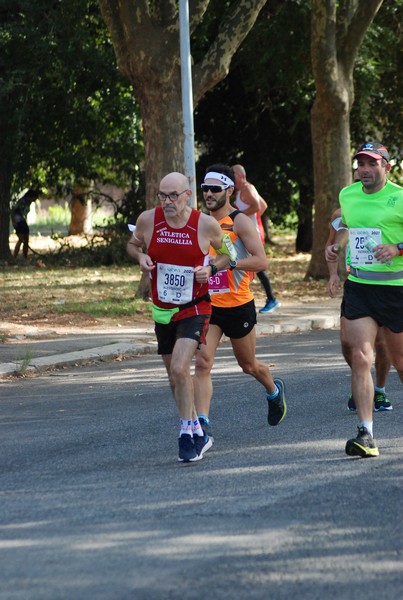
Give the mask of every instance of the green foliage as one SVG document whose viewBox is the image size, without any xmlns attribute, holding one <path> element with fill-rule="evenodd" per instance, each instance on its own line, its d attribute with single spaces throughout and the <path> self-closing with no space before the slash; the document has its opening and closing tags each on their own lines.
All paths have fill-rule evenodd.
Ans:
<svg viewBox="0 0 403 600">
<path fill-rule="evenodd" d="M 202 100 L 195 113 L 195 135 L 200 157 L 197 167 L 198 179 L 203 176 L 206 165 L 219 161 L 244 164 L 248 178 L 268 202 L 270 219 L 276 224 L 282 224 L 290 213 L 304 214 L 306 208 L 299 203 L 305 202 L 308 207 L 313 200 L 313 172 L 310 121 L 310 112 L 315 92 L 311 68 L 310 45 L 310 3 L 306 0 L 288 0 L 281 2 L 269 2 L 260 14 L 256 24 L 233 59 L 230 72 L 226 79 Z M 402 39 L 401 0 L 384 0 L 372 26 L 367 33 L 360 51 L 355 71 L 355 101 L 351 115 L 351 133 L 353 149 L 366 139 L 380 139 L 390 147 L 393 156 L 399 157 L 403 120 L 401 85 L 402 61 L 401 43 Z M 209 34 L 208 24 L 204 23 L 202 31 L 196 30 L 192 47 L 196 46 L 197 56 L 204 51 Z"/>
<path fill-rule="evenodd" d="M 83 179 L 125 184 L 132 179 L 135 161 L 140 162 L 143 153 L 138 114 L 131 86 L 119 75 L 113 51 L 96 0 L 62 0 L 58 2 L 19 0 L 2 0 L 0 7 L 1 24 L 0 33 L 0 74 L 1 78 L 0 99 L 0 130 L 4 133 L 3 142 L 13 173 L 13 190 L 17 191 L 34 182 L 48 188 L 64 183 L 64 187 L 73 185 Z"/>
<path fill-rule="evenodd" d="M 367 139 L 380 140 L 388 146 L 392 157 L 403 160 L 401 143 L 403 136 L 403 110 L 402 81 L 403 57 L 402 48 L 403 36 L 402 13 L 403 4 L 401 0 L 384 0 L 376 17 L 364 40 L 355 69 L 355 94 L 356 100 L 351 113 L 351 124 L 352 136 L 357 146 Z"/>
<path fill-rule="evenodd" d="M 308 4 L 289 0 L 285 2 L 269 3 L 259 16 L 255 26 L 233 59 L 229 76 L 200 102 L 195 117 L 195 129 L 196 139 L 202 151 L 198 166 L 199 178 L 207 165 L 218 160 L 230 163 L 242 163 L 246 168 L 248 179 L 255 184 L 261 195 L 268 201 L 270 219 L 275 223 L 281 224 L 288 213 L 297 210 L 299 199 L 299 186 L 312 189 L 313 183 L 309 112 L 313 99 L 314 89 L 310 66 L 309 25 L 310 12 Z"/>
<path fill-rule="evenodd" d="M 62 196 L 81 180 L 114 183 L 127 190 L 121 206 L 115 206 L 115 217 L 85 251 L 62 244 L 60 251 L 48 260 L 74 261 L 80 253 L 82 264 L 123 263 L 127 260 L 124 248 L 128 222 L 134 223 L 144 207 L 145 187 L 141 164 L 144 154 L 139 113 L 131 86 L 119 74 L 112 46 L 96 0 L 35 0 L 0 0 L 0 206 L 9 200 L 6 189 L 8 178 L 12 179 L 13 194 L 28 186 L 54 190 Z M 314 94 L 310 54 L 310 3 L 306 0 L 270 0 L 261 12 L 255 26 L 233 59 L 228 77 L 202 100 L 195 114 L 195 133 L 200 159 L 197 165 L 198 182 L 208 164 L 219 161 L 244 163 L 249 178 L 268 201 L 270 218 L 276 224 L 294 225 L 304 199 L 312 200 L 313 188 L 310 112 Z M 384 0 L 361 48 L 355 71 L 356 98 L 351 117 L 352 143 L 354 147 L 366 139 L 380 139 L 390 147 L 392 155 L 399 158 L 403 113 L 401 87 L 402 58 L 401 47 L 402 35 L 401 0 Z M 195 62 L 204 55 L 224 17 L 231 15 L 236 0 L 211 0 L 206 14 L 192 35 L 192 52 Z"/>
<path fill-rule="evenodd" d="M 53 236 L 58 245 L 56 250 L 41 253 L 46 261 L 46 266 L 51 267 L 64 266 L 68 268 L 80 267 L 84 268 L 89 267 L 93 267 L 117 265 L 129 265 L 130 261 L 126 252 L 126 245 L 128 236 L 127 227 L 119 229 L 115 228 L 107 228 L 94 235 L 87 235 L 85 244 L 77 246 L 73 239 Z"/>
<path fill-rule="evenodd" d="M 49 206 L 46 214 L 36 216 L 35 225 L 30 227 L 32 233 L 45 227 L 49 227 L 53 230 L 63 229 L 67 228 L 70 221 L 71 214 L 69 209 L 66 203 L 64 206 L 58 205 L 53 206 Z"/>
</svg>

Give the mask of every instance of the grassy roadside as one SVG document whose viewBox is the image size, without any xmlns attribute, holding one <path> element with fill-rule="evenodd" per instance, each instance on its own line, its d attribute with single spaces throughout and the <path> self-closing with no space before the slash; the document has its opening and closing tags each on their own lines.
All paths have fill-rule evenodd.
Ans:
<svg viewBox="0 0 403 600">
<path fill-rule="evenodd" d="M 140 278 L 138 265 L 123 266 L 62 268 L 46 266 L 46 257 L 40 259 L 32 254 L 28 261 L 19 260 L 16 265 L 3 268 L 0 275 L 0 320 L 6 323 L 13 323 L 35 325 L 56 325 L 87 326 L 105 324 L 129 325 L 134 322 L 151 321 L 151 304 L 134 298 Z M 267 248 L 269 263 L 268 273 L 275 294 L 282 303 L 299 301 L 308 302 L 327 299 L 326 281 L 303 281 L 310 259 L 310 254 L 295 254 L 294 249 L 294 239 L 291 235 L 273 238 L 277 245 Z M 264 304 L 264 295 L 259 281 L 256 277 L 252 284 L 257 306 Z M 44 241 L 43 237 L 38 242 L 43 250 Z M 31 241 L 31 246 L 35 249 L 35 237 Z"/>
<path fill-rule="evenodd" d="M 37 267 L 35 264 L 4 269 L 1 276 L 0 293 L 2 300 L 0 308 L 0 320 L 9 322 L 39 324 L 37 323 L 76 324 L 84 323 L 91 325 L 104 320 L 129 319 L 134 315 L 148 317 L 150 309 L 147 303 L 133 300 L 140 276 L 138 267 L 61 268 Z"/>
</svg>

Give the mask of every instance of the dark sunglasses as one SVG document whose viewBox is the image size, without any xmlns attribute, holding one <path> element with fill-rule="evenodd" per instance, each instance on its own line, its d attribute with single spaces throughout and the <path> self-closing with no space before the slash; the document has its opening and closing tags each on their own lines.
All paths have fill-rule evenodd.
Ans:
<svg viewBox="0 0 403 600">
<path fill-rule="evenodd" d="M 202 183 L 201 188 L 203 192 L 208 192 L 209 190 L 213 193 L 219 193 L 224 190 L 229 188 L 230 186 L 219 185 L 219 184 L 214 185 Z"/>
</svg>

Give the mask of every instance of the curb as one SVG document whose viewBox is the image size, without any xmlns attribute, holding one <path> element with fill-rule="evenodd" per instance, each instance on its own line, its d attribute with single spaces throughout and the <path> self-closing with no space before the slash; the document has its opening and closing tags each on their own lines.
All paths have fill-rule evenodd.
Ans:
<svg viewBox="0 0 403 600">
<path fill-rule="evenodd" d="M 23 373 L 37 373 L 64 366 L 77 366 L 93 361 L 102 361 L 130 358 L 140 355 L 157 354 L 157 343 L 152 332 L 149 339 L 140 343 L 113 343 L 85 350 L 63 353 L 31 360 Z M 259 321 L 256 326 L 256 336 L 266 336 L 272 334 L 305 332 L 313 330 L 321 330 L 338 328 L 340 324 L 340 318 L 338 314 L 317 316 L 313 315 L 293 316 L 289 322 L 282 321 L 278 323 Z M 0 379 L 23 374 L 18 362 L 0 364 Z M 229 340 L 224 336 L 223 340 Z"/>
<path fill-rule="evenodd" d="M 267 324 L 257 323 L 257 335 L 267 335 L 277 333 L 287 333 L 306 332 L 312 330 L 329 329 L 338 328 L 340 324 L 340 316 L 330 315 L 329 316 L 313 317 L 295 317 L 291 323 L 279 323 Z"/>
<path fill-rule="evenodd" d="M 44 357 L 31 360 L 24 372 L 28 373 L 45 371 L 51 368 L 73 365 L 76 366 L 91 361 L 95 361 L 112 360 L 120 357 L 125 358 L 138 355 L 153 354 L 157 352 L 157 347 L 156 343 L 148 342 L 140 344 L 136 343 L 132 344 L 122 343 L 111 344 L 86 350 L 71 352 Z M 18 364 L 14 363 L 0 363 L 0 378 L 19 374 L 19 369 Z"/>
</svg>

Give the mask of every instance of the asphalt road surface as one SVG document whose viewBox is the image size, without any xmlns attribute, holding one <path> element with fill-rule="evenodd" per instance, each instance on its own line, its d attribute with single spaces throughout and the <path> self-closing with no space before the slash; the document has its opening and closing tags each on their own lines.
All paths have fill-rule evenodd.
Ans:
<svg viewBox="0 0 403 600">
<path fill-rule="evenodd" d="M 356 417 L 347 412 L 350 376 L 341 354 L 337 330 L 263 337 L 258 340 L 258 356 L 272 365 L 273 375 L 285 378 L 289 413 L 278 427 L 267 426 L 267 404 L 260 385 L 239 370 L 227 343 L 219 349 L 214 370 L 214 399 L 211 416 L 216 443 L 201 462 L 187 466 L 177 462 L 178 418 L 161 359 L 150 355 L 127 361 L 61 370 L 52 374 L 0 383 L 1 464 L 0 477 L 0 600 L 116 599 L 155 600 L 199 599 L 258 600 L 341 600 L 353 598 L 400 600 L 403 596 L 402 520 L 402 387 L 393 369 L 386 388 L 395 411 L 374 415 L 375 434 L 381 453 L 378 459 L 353 459 L 344 454 L 345 440 L 356 435 Z"/>
</svg>

